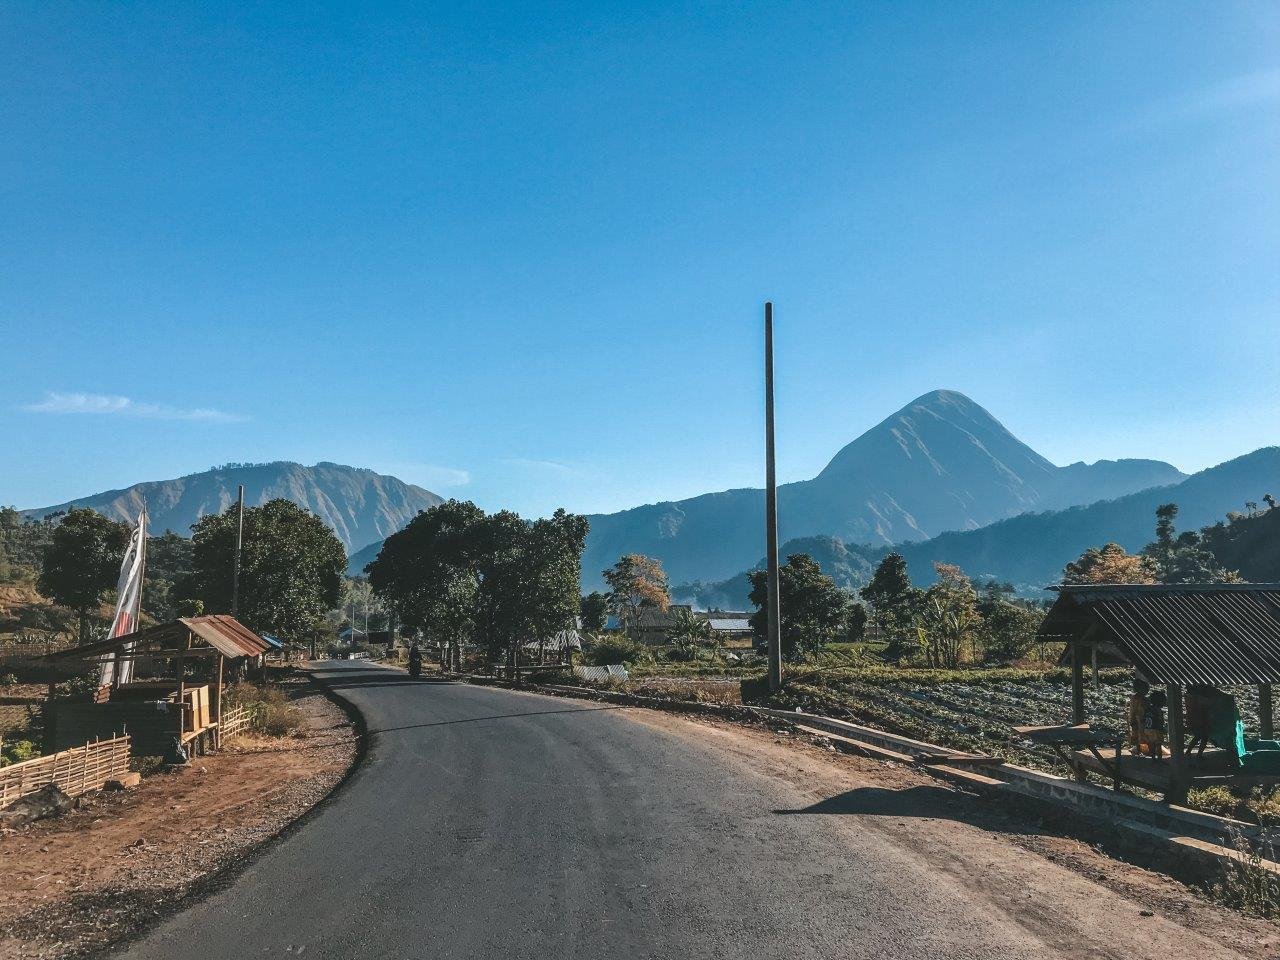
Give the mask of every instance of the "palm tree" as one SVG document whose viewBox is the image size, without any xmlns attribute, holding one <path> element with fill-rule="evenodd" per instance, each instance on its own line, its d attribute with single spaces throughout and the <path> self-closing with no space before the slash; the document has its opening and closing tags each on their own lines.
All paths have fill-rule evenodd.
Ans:
<svg viewBox="0 0 1280 960">
<path fill-rule="evenodd" d="M 680 609 L 674 615 L 674 621 L 668 632 L 669 639 L 678 647 L 682 649 L 687 649 L 703 642 L 709 642 L 712 638 L 712 631 L 709 621 L 696 615 L 687 609 Z"/>
</svg>

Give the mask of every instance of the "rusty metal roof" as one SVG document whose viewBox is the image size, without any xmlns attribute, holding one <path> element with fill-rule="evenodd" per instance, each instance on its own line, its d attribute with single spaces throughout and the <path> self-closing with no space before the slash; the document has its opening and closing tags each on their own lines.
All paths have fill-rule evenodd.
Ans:
<svg viewBox="0 0 1280 960">
<path fill-rule="evenodd" d="M 1249 685 L 1280 682 L 1280 584 L 1197 584 L 1193 585 L 1076 585 L 1058 587 L 1059 597 L 1040 628 L 1041 639 L 1110 642 L 1147 678 L 1156 683 L 1227 685 Z"/>
<path fill-rule="evenodd" d="M 50 655 L 50 659 L 91 659 L 136 644 L 140 653 L 150 649 L 174 649 L 182 643 L 188 632 L 229 658 L 257 655 L 269 650 L 269 644 L 229 615 L 207 615 L 196 617 L 187 617 L 154 625 L 133 633 L 64 650 Z"/>
</svg>

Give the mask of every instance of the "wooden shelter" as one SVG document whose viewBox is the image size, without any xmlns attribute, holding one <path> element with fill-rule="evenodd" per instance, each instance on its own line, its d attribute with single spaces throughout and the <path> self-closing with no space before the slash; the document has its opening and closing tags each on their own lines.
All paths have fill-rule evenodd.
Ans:
<svg viewBox="0 0 1280 960">
<path fill-rule="evenodd" d="M 1059 595 L 1038 632 L 1042 641 L 1065 641 L 1071 667 L 1072 725 L 1056 728 L 1018 728 L 1030 739 L 1072 749 L 1071 759 L 1080 774 L 1088 768 L 1114 779 L 1161 791 L 1180 800 L 1191 783 L 1217 782 L 1233 786 L 1280 783 L 1280 775 L 1246 776 L 1236 770 L 1238 758 L 1221 749 L 1190 757 L 1185 749 L 1184 696 L 1188 686 L 1215 687 L 1257 686 L 1259 697 L 1259 737 L 1270 742 L 1274 732 L 1272 685 L 1280 682 L 1280 584 L 1199 584 L 1195 585 L 1066 585 L 1055 588 Z M 1159 756 L 1131 755 L 1116 741 L 1113 757 L 1099 748 L 1115 740 L 1088 727 L 1085 706 L 1085 663 L 1100 659 L 1130 664 L 1139 678 L 1165 687 L 1168 713 L 1168 752 Z"/>
<path fill-rule="evenodd" d="M 227 662 L 262 655 L 271 645 L 230 616 L 212 615 L 182 618 L 148 627 L 139 631 L 50 654 L 48 661 L 76 660 L 95 663 L 129 660 L 153 665 L 153 672 L 169 672 L 172 677 L 121 683 L 99 689 L 93 703 L 58 703 L 52 712 L 52 746 L 77 745 L 91 739 L 129 732 L 134 754 L 167 755 L 177 744 L 198 750 L 219 743 L 219 724 L 223 715 L 223 682 Z"/>
</svg>

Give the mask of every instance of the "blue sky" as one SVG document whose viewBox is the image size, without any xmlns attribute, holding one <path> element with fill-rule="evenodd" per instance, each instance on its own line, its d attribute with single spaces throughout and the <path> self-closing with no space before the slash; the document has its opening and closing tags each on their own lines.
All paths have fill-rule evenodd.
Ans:
<svg viewBox="0 0 1280 960">
<path fill-rule="evenodd" d="M 1278 440 L 1280 239 L 1280 8 L 1271 3 L 1017 4 L 466 5 L 5 4 L 0 10 L 0 427 L 10 453 L 0 470 L 0 503 L 34 506 L 234 460 L 332 460 L 377 468 L 441 492 L 536 515 L 560 505 L 591 512 L 761 482 L 759 310 L 766 297 L 777 302 L 781 477 L 811 477 L 846 442 L 915 396 L 940 386 L 965 391 L 1053 461 L 1149 455 L 1195 470 Z"/>
</svg>

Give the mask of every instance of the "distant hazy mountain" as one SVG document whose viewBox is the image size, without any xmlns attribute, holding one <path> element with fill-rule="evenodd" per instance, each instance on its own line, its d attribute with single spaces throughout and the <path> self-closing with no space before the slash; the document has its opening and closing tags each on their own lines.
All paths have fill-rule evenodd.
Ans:
<svg viewBox="0 0 1280 960">
<path fill-rule="evenodd" d="M 1179 504 L 1178 530 L 1191 530 L 1221 521 L 1228 512 L 1242 510 L 1246 501 L 1261 501 L 1263 494 L 1280 490 L 1280 447 L 1267 447 L 1192 475 L 1176 485 L 1146 490 L 1116 499 L 1059 511 L 1016 516 L 974 531 L 946 533 L 924 542 L 898 545 L 914 580 L 931 581 L 933 561 L 960 564 L 971 576 L 1012 581 L 1023 589 L 1040 587 L 1059 580 L 1063 566 L 1089 548 L 1113 541 L 1134 552 L 1154 539 L 1155 508 L 1170 501 Z"/>
<path fill-rule="evenodd" d="M 947 530 L 973 529 L 1021 513 L 1093 502 L 1180 480 L 1185 476 L 1168 463 L 1146 460 L 1121 460 L 1057 467 L 1019 440 L 981 406 L 956 391 L 935 391 L 915 400 L 843 448 L 816 478 L 779 487 L 780 539 L 826 535 L 854 544 L 886 544 L 909 540 L 923 540 Z M 624 553 L 637 552 L 661 558 L 673 583 L 735 576 L 759 555 L 763 534 L 763 492 L 757 489 L 738 489 L 593 517 L 583 564 L 583 582 L 589 589 L 601 586 L 600 573 Z"/>
<path fill-rule="evenodd" d="M 845 586 L 862 586 L 882 556 L 895 549 L 905 557 L 913 582 L 924 586 L 934 581 L 933 562 L 957 563 L 975 580 L 995 579 L 1014 583 L 1023 594 L 1034 594 L 1060 579 L 1063 566 L 1089 548 L 1116 541 L 1132 553 L 1154 540 L 1155 508 L 1170 501 L 1179 504 L 1178 530 L 1193 530 L 1221 521 L 1229 512 L 1243 510 L 1246 501 L 1261 502 L 1264 494 L 1280 489 L 1280 448 L 1268 447 L 1193 475 L 1176 484 L 1148 489 L 1116 499 L 1061 510 L 1022 514 L 976 530 L 945 533 L 925 541 L 887 546 L 848 545 L 822 537 L 789 541 L 780 548 L 781 557 L 801 551 L 814 556 L 826 573 Z M 1271 535 L 1280 530 L 1280 510 L 1272 510 L 1237 526 L 1230 546 L 1218 548 L 1223 565 L 1255 580 L 1280 578 L 1280 546 Z M 735 610 L 747 603 L 748 583 L 745 570 L 720 582 L 681 584 L 671 591 L 683 601 Z M 762 559 L 752 569 L 763 567 Z"/>
<path fill-rule="evenodd" d="M 813 557 L 827 575 L 833 578 L 837 585 L 849 589 L 856 589 L 868 582 L 874 569 L 874 562 L 886 548 L 848 546 L 838 539 L 825 536 L 792 539 L 783 544 L 779 550 L 782 563 L 790 555 L 803 553 Z M 748 598 L 750 592 L 749 573 L 745 570 L 733 577 L 718 582 L 683 584 L 671 588 L 672 598 L 678 602 L 694 604 L 698 609 L 751 610 Z M 763 569 L 766 564 L 765 558 L 761 558 L 751 569 Z"/>
<path fill-rule="evenodd" d="M 377 540 L 349 556 L 347 572 L 349 576 L 364 576 L 364 567 L 375 559 L 381 550 L 384 540 Z"/>
<path fill-rule="evenodd" d="M 349 552 L 381 539 L 405 525 L 418 512 L 441 502 L 441 498 L 428 490 L 364 469 L 324 462 L 309 466 L 283 461 L 270 463 L 221 467 L 175 479 L 140 483 L 124 489 L 104 492 L 61 504 L 25 511 L 29 515 L 40 516 L 74 507 L 90 507 L 111 518 L 133 520 L 145 500 L 154 533 L 168 529 L 189 537 L 191 525 L 207 514 L 220 513 L 236 501 L 237 485 L 244 484 L 246 506 L 255 506 L 276 498 L 285 498 L 311 511 L 331 526 Z"/>
</svg>

